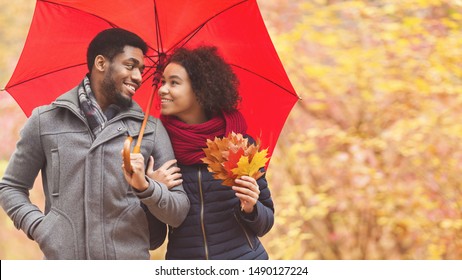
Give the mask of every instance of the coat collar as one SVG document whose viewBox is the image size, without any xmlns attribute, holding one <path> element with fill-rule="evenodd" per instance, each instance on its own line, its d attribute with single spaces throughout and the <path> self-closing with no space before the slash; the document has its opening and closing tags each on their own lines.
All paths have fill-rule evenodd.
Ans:
<svg viewBox="0 0 462 280">
<path fill-rule="evenodd" d="M 77 86 L 72 89 L 58 97 L 52 104 L 53 105 L 59 107 L 64 107 L 69 109 L 76 114 L 80 115 L 80 107 L 79 103 L 77 90 L 79 86 Z M 133 101 L 131 106 L 126 110 L 121 112 L 113 118 L 118 118 L 116 119 L 127 117 L 131 117 L 143 119 L 144 118 L 144 114 L 140 106 L 134 101 Z"/>
</svg>

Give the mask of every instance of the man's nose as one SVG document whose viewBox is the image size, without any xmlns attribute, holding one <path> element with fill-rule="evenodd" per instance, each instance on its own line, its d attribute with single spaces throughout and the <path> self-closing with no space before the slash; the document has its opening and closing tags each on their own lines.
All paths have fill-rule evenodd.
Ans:
<svg viewBox="0 0 462 280">
<path fill-rule="evenodd" d="M 142 74 L 140 70 L 141 69 L 135 68 L 134 69 L 132 72 L 132 79 L 141 83 L 142 81 Z"/>
</svg>

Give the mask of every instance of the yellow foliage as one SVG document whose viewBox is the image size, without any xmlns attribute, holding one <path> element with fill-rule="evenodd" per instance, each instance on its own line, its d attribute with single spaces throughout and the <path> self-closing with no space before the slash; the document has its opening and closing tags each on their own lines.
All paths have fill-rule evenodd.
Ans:
<svg viewBox="0 0 462 280">
<path fill-rule="evenodd" d="M 462 259 L 462 211 L 462 200 L 460 167 L 462 163 L 462 94 L 462 68 L 459 61 L 462 56 L 462 6 L 459 0 L 319 1 L 298 1 L 302 18 L 296 26 L 273 37 L 289 76 L 304 100 L 296 106 L 289 119 L 273 156 L 271 168 L 268 172 L 276 206 L 276 227 L 264 238 L 273 258 L 344 259 Z M 297 225 L 297 229 L 283 226 L 287 224 Z M 279 43 L 286 48 L 278 49 Z"/>
<path fill-rule="evenodd" d="M 249 156 L 242 156 L 239 160 L 236 168 L 232 169 L 232 172 L 240 178 L 242 176 L 249 176 L 258 179 L 259 170 L 265 166 L 268 160 L 268 149 L 264 149 L 264 150 L 256 152 L 253 156 L 253 158 L 249 158 Z"/>
</svg>

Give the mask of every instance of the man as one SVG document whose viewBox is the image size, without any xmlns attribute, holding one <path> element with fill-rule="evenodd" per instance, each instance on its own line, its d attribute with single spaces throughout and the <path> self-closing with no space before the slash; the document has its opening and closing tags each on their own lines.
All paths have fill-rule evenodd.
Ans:
<svg viewBox="0 0 462 280">
<path fill-rule="evenodd" d="M 145 164 L 151 155 L 155 160 L 155 168 L 175 158 L 168 135 L 160 121 L 151 117 L 146 126 L 141 153 L 130 155 L 134 173 L 128 174 L 122 170 L 121 150 L 127 136 L 137 137 L 144 116 L 142 111 L 132 98 L 141 83 L 147 45 L 141 38 L 126 30 L 115 28 L 103 31 L 94 38 L 88 47 L 87 60 L 89 72 L 78 86 L 57 98 L 52 104 L 36 108 L 22 130 L 16 149 L 0 182 L 0 203 L 17 227 L 25 232 L 28 237 L 36 241 L 47 259 L 150 259 L 149 250 L 159 246 L 165 240 L 165 222 L 175 228 L 181 224 L 189 209 L 189 201 L 181 184 L 169 190 L 166 186 L 145 176 Z M 46 202 L 44 215 L 29 199 L 29 192 L 39 171 L 41 171 Z"/>
</svg>

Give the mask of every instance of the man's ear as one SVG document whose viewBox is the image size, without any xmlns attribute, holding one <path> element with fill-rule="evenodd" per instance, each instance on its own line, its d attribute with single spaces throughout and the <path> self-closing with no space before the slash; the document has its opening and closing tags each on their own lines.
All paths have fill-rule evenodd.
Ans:
<svg viewBox="0 0 462 280">
<path fill-rule="evenodd" d="M 95 57 L 94 66 L 95 67 L 97 71 L 104 72 L 106 68 L 107 64 L 107 62 L 106 58 L 102 55 L 99 55 Z"/>
</svg>

